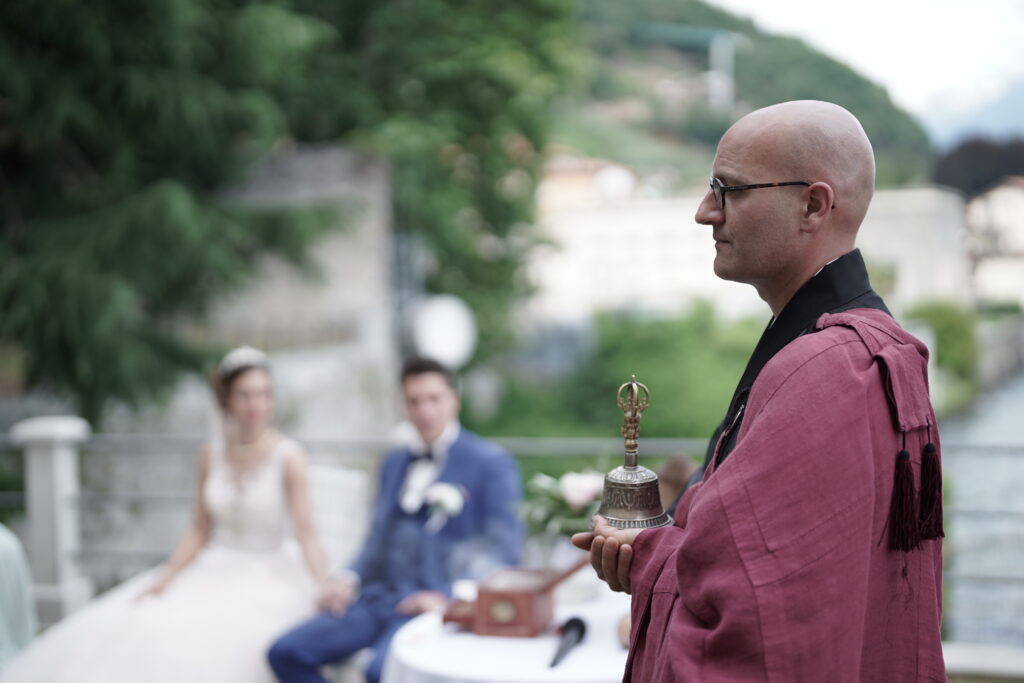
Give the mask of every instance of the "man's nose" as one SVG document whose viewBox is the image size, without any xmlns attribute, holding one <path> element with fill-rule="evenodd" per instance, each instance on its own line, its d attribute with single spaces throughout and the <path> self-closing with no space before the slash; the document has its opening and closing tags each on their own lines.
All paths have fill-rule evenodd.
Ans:
<svg viewBox="0 0 1024 683">
<path fill-rule="evenodd" d="M 696 223 L 704 225 L 712 225 L 716 223 L 720 223 L 724 218 L 724 211 L 719 205 L 713 191 L 709 189 L 706 193 L 698 207 L 695 217 Z"/>
</svg>

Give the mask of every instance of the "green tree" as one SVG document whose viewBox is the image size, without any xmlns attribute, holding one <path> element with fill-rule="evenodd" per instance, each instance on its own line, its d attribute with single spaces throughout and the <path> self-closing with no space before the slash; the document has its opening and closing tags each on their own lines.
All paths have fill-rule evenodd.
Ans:
<svg viewBox="0 0 1024 683">
<path fill-rule="evenodd" d="M 973 137 L 963 141 L 937 159 L 933 173 L 933 180 L 937 183 L 958 189 L 969 199 L 986 191 L 1008 176 L 1024 175 L 1024 139 L 1017 138 L 1001 141 L 980 137 Z"/>
<path fill-rule="evenodd" d="M 918 304 L 904 314 L 908 320 L 918 320 L 927 324 L 933 331 L 935 340 L 932 351 L 940 377 L 934 381 L 942 381 L 941 404 L 936 406 L 940 414 L 952 412 L 966 407 L 978 392 L 977 368 L 979 348 L 977 338 L 977 314 L 952 301 L 931 301 Z"/>
<path fill-rule="evenodd" d="M 593 354 L 572 381 L 568 404 L 577 418 L 596 428 L 605 428 L 622 420 L 614 401 L 615 391 L 634 374 L 651 390 L 651 403 L 644 415 L 644 434 L 652 437 L 709 436 L 722 418 L 761 328 L 761 322 L 747 321 L 730 323 L 718 320 L 709 304 L 701 304 L 684 317 L 664 319 L 646 319 L 625 314 L 605 315 L 597 319 L 598 340 Z"/>
<path fill-rule="evenodd" d="M 936 364 L 957 378 L 974 386 L 977 380 L 978 347 L 976 331 L 977 322 L 975 313 L 953 302 L 945 301 L 931 301 L 918 304 L 906 312 L 905 317 L 911 320 L 919 320 L 928 324 L 934 330 L 936 347 Z"/>
<path fill-rule="evenodd" d="M 763 320 L 725 321 L 718 319 L 709 305 L 701 304 L 685 315 L 674 318 L 650 318 L 622 313 L 600 315 L 596 319 L 593 348 L 579 366 L 554 383 L 531 387 L 512 379 L 501 406 L 492 421 L 473 420 L 472 414 L 466 416 L 476 429 L 491 434 L 615 436 L 623 418 L 615 402 L 616 390 L 633 375 L 651 390 L 651 403 L 643 418 L 643 435 L 650 437 L 709 437 L 725 413 L 733 391 L 763 327 Z"/>
<path fill-rule="evenodd" d="M 214 295 L 244 282 L 258 253 L 275 252 L 302 263 L 305 245 L 328 225 L 322 212 L 247 211 L 218 202 L 214 193 L 280 140 L 327 141 L 371 148 L 393 162 L 395 221 L 400 232 L 418 235 L 433 255 L 427 288 L 464 296 L 480 316 L 482 357 L 509 344 L 508 307 L 528 287 L 520 272 L 523 257 L 534 241 L 531 201 L 546 139 L 545 108 L 576 68 L 572 0 L 527 0 L 502 10 L 444 0 L 237 2 L 230 0 L 141 0 L 128 7 L 108 0 L 86 3 L 57 0 L 43 5 L 21 1 L 0 4 L 0 188 L 3 197 L 0 343 L 14 343 L 24 354 L 29 384 L 71 393 L 86 416 L 96 420 L 111 399 L 135 403 L 159 392 L 185 367 L 197 367 L 201 351 L 184 343 L 172 332 L 175 319 L 201 314 Z"/>
<path fill-rule="evenodd" d="M 547 138 L 547 107 L 577 72 L 576 23 L 571 0 L 524 0 L 496 11 L 494 5 L 438 0 L 397 0 L 333 3 L 297 0 L 292 5 L 337 29 L 330 41 L 315 53 L 308 77 L 284 84 L 282 96 L 292 129 L 299 140 L 338 140 L 367 145 L 390 160 L 394 181 L 394 220 L 398 232 L 416 236 L 432 255 L 425 285 L 429 291 L 455 294 L 465 298 L 476 313 L 481 331 L 478 360 L 511 346 L 510 305 L 529 288 L 520 270 L 526 254 L 537 238 L 533 229 L 533 194 Z"/>
<path fill-rule="evenodd" d="M 755 108 L 789 100 L 814 99 L 830 101 L 849 109 L 860 120 L 876 151 L 878 183 L 885 187 L 928 179 L 931 162 L 930 141 L 919 123 L 892 102 L 886 90 L 865 78 L 846 65 L 813 49 L 798 39 L 755 33 L 752 37 L 753 46 L 750 50 L 741 51 L 737 59 L 737 87 L 741 97 Z"/>
<path fill-rule="evenodd" d="M 4 198 L 0 229 L 0 343 L 14 344 L 23 354 L 27 383 L 72 396 L 85 417 L 96 422 L 112 399 L 134 404 L 165 389 L 183 368 L 198 367 L 203 352 L 182 341 L 172 330 L 178 316 L 200 314 L 213 295 L 243 282 L 259 253 L 274 252 L 301 263 L 308 242 L 328 225 L 322 212 L 250 211 L 217 203 L 214 192 L 286 133 L 286 118 L 272 93 L 278 85 L 299 76 L 307 54 L 333 32 L 328 25 L 274 3 L 238 3 L 225 0 L 143 0 L 134 3 L 54 1 L 41 4 L 20 1 L 0 3 L 0 192 Z"/>
</svg>

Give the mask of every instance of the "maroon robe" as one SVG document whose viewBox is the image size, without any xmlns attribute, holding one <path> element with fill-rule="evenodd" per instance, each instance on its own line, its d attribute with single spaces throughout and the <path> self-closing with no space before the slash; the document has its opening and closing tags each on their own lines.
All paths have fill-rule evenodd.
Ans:
<svg viewBox="0 0 1024 683">
<path fill-rule="evenodd" d="M 690 488 L 677 506 L 673 526 L 643 531 L 633 543 L 631 647 L 624 680 L 640 683 L 679 681 L 829 681 L 946 681 L 940 639 L 942 540 L 924 541 L 919 549 L 901 553 L 887 548 L 887 526 L 896 460 L 905 433 L 916 482 L 920 478 L 921 452 L 929 437 L 939 445 L 927 385 L 927 349 L 880 310 L 858 309 L 819 317 L 816 332 L 796 338 L 766 364 L 753 385 L 735 449 L 717 470 L 712 462 L 702 482 Z"/>
</svg>

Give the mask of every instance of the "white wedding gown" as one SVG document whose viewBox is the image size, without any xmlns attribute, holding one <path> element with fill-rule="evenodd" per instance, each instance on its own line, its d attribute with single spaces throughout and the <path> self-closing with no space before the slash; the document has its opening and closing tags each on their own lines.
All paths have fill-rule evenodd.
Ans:
<svg viewBox="0 0 1024 683">
<path fill-rule="evenodd" d="M 284 487 L 282 441 L 261 468 L 239 481 L 221 455 L 213 454 L 202 498 L 214 522 L 211 540 L 185 569 L 170 583 L 162 595 L 136 599 L 157 578 L 160 568 L 152 569 L 118 586 L 44 632 L 0 673 L 0 683 L 268 683 L 275 680 L 266 662 L 266 651 L 276 637 L 314 614 L 315 586 L 291 534 Z"/>
</svg>

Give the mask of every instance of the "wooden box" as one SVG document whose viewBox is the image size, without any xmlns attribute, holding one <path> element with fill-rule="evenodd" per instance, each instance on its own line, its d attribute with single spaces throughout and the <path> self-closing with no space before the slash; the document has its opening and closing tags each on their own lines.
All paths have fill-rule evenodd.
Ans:
<svg viewBox="0 0 1024 683">
<path fill-rule="evenodd" d="M 573 573 L 589 563 L 589 555 L 585 555 L 569 568 L 559 572 L 547 570 L 512 568 L 498 570 L 478 585 L 476 601 L 454 600 L 447 606 L 443 619 L 444 623 L 455 623 L 471 629 L 479 635 L 522 637 L 533 637 L 545 632 L 553 619 L 554 609 L 554 588 Z"/>
<path fill-rule="evenodd" d="M 472 628 L 476 634 L 521 637 L 534 637 L 547 630 L 553 618 L 554 610 L 553 583 L 551 579 L 557 575 L 547 571 L 523 569 L 503 569 L 492 575 L 479 585 Z"/>
</svg>

